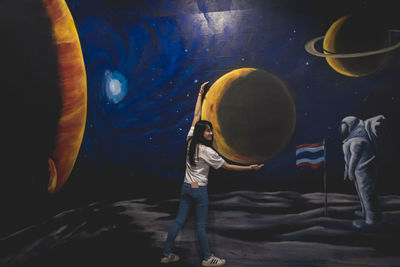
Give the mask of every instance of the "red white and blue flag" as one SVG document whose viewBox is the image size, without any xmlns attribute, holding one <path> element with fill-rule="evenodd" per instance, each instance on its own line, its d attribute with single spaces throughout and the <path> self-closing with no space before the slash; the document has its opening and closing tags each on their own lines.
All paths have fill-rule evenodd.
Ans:
<svg viewBox="0 0 400 267">
<path fill-rule="evenodd" d="M 325 153 L 324 142 L 317 142 L 319 143 L 308 144 L 304 144 L 296 146 L 296 165 L 297 167 L 304 166 L 308 166 L 313 168 L 317 168 L 322 167 L 325 161 Z"/>
</svg>

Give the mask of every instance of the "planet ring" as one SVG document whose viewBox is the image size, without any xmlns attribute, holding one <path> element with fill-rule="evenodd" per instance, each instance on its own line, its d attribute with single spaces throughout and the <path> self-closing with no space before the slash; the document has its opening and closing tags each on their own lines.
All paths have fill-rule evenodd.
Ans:
<svg viewBox="0 0 400 267">
<path fill-rule="evenodd" d="M 396 49 L 400 47 L 400 42 L 392 46 L 377 50 L 365 52 L 350 53 L 346 53 L 340 54 L 341 53 L 333 54 L 325 54 L 320 52 L 315 49 L 315 43 L 324 38 L 326 36 L 321 36 L 311 40 L 305 44 L 305 50 L 309 53 L 315 56 L 323 57 L 328 58 L 351 58 L 369 56 L 388 52 Z"/>
</svg>

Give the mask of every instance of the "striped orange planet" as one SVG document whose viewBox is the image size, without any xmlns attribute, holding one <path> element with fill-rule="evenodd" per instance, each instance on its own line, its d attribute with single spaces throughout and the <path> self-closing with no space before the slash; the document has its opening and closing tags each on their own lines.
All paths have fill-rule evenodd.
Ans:
<svg viewBox="0 0 400 267">
<path fill-rule="evenodd" d="M 62 102 L 62 107 L 61 116 L 58 123 L 58 127 L 56 139 L 56 146 L 48 160 L 50 176 L 49 180 L 48 189 L 48 193 L 56 193 L 61 189 L 69 177 L 73 168 L 79 152 L 83 137 L 86 122 L 87 102 L 87 89 L 86 74 L 80 41 L 73 18 L 65 1 L 63 0 L 43 0 L 43 2 L 53 26 L 54 45 L 57 47 L 59 67 Z"/>
</svg>

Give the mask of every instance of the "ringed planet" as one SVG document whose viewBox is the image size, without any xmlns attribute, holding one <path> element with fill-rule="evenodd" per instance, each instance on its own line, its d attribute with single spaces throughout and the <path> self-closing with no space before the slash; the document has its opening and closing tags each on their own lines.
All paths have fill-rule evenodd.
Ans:
<svg viewBox="0 0 400 267">
<path fill-rule="evenodd" d="M 389 30 L 386 26 L 379 22 L 372 20 L 368 17 L 360 15 L 348 15 L 340 18 L 332 24 L 324 36 L 316 37 L 305 44 L 305 50 L 312 55 L 325 58 L 330 66 L 336 71 L 341 74 L 352 77 L 359 77 L 368 75 L 373 73 L 380 69 L 386 61 L 388 52 L 392 51 L 400 47 L 400 42 L 391 45 L 391 33 L 399 31 L 397 30 Z M 316 48 L 316 44 L 323 39 L 323 52 L 319 52 Z"/>
<path fill-rule="evenodd" d="M 340 54 L 342 53 L 331 54 L 326 52 L 322 53 L 318 51 L 315 47 L 315 45 L 318 41 L 322 40 L 326 37 L 324 36 L 319 36 L 321 37 L 317 37 L 306 43 L 305 48 L 306 51 L 312 55 L 327 58 L 351 58 L 368 56 L 380 54 L 389 52 L 396 49 L 400 47 L 400 42 L 392 46 L 373 51 L 363 52 L 352 53 L 348 53 Z M 397 32 L 397 30 L 391 30 L 391 32 Z"/>
<path fill-rule="evenodd" d="M 210 121 L 213 125 L 214 141 L 213 146 L 224 157 L 232 161 L 246 164 L 264 161 L 273 157 L 283 150 L 291 139 L 296 123 L 296 114 L 294 101 L 286 85 L 276 76 L 262 69 L 250 68 L 241 68 L 232 71 L 222 76 L 211 86 L 204 99 L 201 115 L 202 119 Z"/>
</svg>

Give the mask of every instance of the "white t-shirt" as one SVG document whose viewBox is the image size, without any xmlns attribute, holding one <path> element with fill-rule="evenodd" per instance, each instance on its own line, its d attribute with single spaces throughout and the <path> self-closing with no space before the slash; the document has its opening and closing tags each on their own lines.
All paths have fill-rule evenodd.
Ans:
<svg viewBox="0 0 400 267">
<path fill-rule="evenodd" d="M 186 168 L 184 182 L 189 183 L 197 182 L 201 186 L 205 186 L 208 182 L 208 176 L 210 165 L 215 169 L 219 168 L 224 164 L 225 160 L 215 151 L 211 148 L 202 144 L 198 144 L 198 158 L 195 157 L 195 161 L 196 165 L 190 165 L 188 154 L 186 160 Z M 194 126 L 192 126 L 188 134 L 187 139 L 193 135 L 194 130 Z"/>
</svg>

